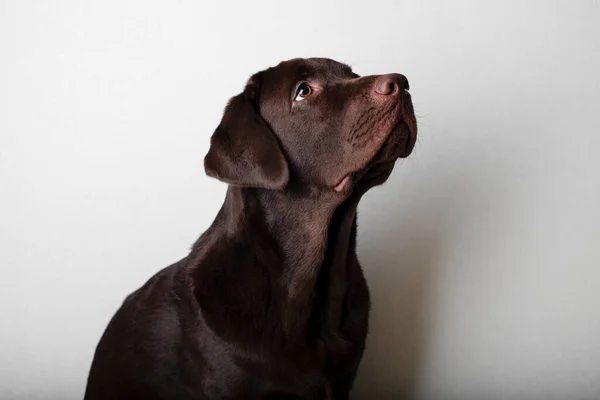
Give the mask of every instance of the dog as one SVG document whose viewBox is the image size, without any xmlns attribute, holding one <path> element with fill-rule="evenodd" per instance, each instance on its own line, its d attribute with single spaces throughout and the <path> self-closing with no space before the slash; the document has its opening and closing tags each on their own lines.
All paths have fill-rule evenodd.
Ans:
<svg viewBox="0 0 600 400">
<path fill-rule="evenodd" d="M 291 59 L 252 76 L 241 93 L 230 100 L 214 133 L 204 163 L 206 174 L 228 184 L 226 198 L 211 227 L 194 243 L 188 256 L 159 272 L 126 299 L 111 320 L 97 345 L 86 387 L 85 400 L 314 399 L 348 399 L 365 346 L 370 305 L 368 288 L 356 254 L 357 206 L 361 197 L 371 188 L 387 180 L 397 159 L 409 156 L 416 142 L 417 127 L 407 78 L 400 74 L 359 76 L 347 65 L 326 58 Z"/>
</svg>

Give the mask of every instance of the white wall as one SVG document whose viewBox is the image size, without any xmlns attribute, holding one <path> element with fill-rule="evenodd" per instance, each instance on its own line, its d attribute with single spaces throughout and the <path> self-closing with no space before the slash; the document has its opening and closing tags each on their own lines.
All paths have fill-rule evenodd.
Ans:
<svg viewBox="0 0 600 400">
<path fill-rule="evenodd" d="M 483 399 L 600 399 L 600 157 L 600 5 L 599 1 L 471 2 L 334 1 L 270 2 L 145 1 L 63 2 L 3 0 L 0 4 L 0 292 L 2 327 L 0 331 L 0 399 L 81 399 L 93 351 L 102 330 L 124 297 L 159 269 L 185 255 L 190 245 L 212 220 L 221 203 L 225 186 L 204 176 L 201 161 L 227 99 L 239 91 L 250 74 L 284 59 L 300 56 L 325 56 L 348 62 L 361 74 L 401 72 L 409 77 L 420 124 L 420 139 L 413 157 L 401 162 L 386 186 L 372 191 L 360 206 L 359 252 L 371 287 L 373 302 L 370 338 L 357 385 L 356 398 Z"/>
</svg>

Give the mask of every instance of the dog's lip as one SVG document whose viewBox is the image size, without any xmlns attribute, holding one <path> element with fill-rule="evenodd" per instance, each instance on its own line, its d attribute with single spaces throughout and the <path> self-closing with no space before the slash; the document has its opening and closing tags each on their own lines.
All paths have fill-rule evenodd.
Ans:
<svg viewBox="0 0 600 400">
<path fill-rule="evenodd" d="M 408 131 L 408 137 L 400 139 L 407 141 L 404 147 L 395 160 L 408 157 L 412 152 L 416 139 L 417 132 L 416 129 L 416 120 L 414 114 L 409 111 L 401 111 L 396 123 L 390 131 L 388 137 L 396 133 L 402 129 L 404 125 Z M 383 145 L 364 166 L 358 169 L 349 172 L 345 174 L 332 186 L 332 190 L 338 193 L 345 193 L 352 188 L 355 175 L 366 168 L 370 166 L 384 162 L 388 162 L 393 163 L 393 160 L 386 160 L 374 161 L 385 144 L 385 140 Z"/>
<path fill-rule="evenodd" d="M 402 125 L 406 126 L 408 130 L 408 137 L 406 137 L 406 143 L 403 150 L 399 155 L 398 158 L 406 158 L 411 154 L 415 144 L 416 140 L 417 133 L 417 129 L 415 120 L 414 116 L 407 116 L 403 115 L 400 119 L 394 130 L 400 130 Z"/>
<path fill-rule="evenodd" d="M 416 142 L 417 134 L 417 126 L 416 117 L 414 113 L 411 96 L 409 92 L 405 90 L 405 98 L 402 104 L 403 109 L 402 109 L 400 114 L 399 119 L 394 129 L 401 129 L 401 125 L 405 125 L 408 131 L 408 136 L 404 150 L 399 156 L 398 158 L 406 158 L 411 154 L 413 149 Z"/>
<path fill-rule="evenodd" d="M 352 185 L 352 180 L 354 172 L 345 175 L 344 176 L 338 183 L 333 186 L 333 190 L 336 192 L 341 193 L 347 191 Z"/>
<path fill-rule="evenodd" d="M 352 188 L 354 179 L 356 174 L 374 165 L 378 164 L 382 162 L 390 162 L 390 160 L 382 160 L 376 161 L 378 155 L 385 144 L 385 140 L 384 143 L 376 153 L 361 167 L 355 170 L 346 173 L 331 187 L 333 191 L 338 193 L 345 194 Z M 403 119 L 402 115 L 398 120 L 398 121 L 390 131 L 388 136 L 394 134 L 395 131 L 400 129 L 401 125 L 408 125 Z M 402 158 L 405 151 L 404 151 L 398 155 L 398 158 Z"/>
</svg>

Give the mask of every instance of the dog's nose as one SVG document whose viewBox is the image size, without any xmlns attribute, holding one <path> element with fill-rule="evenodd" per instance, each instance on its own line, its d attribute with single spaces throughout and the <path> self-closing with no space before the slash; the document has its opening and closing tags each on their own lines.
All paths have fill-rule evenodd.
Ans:
<svg viewBox="0 0 600 400">
<path fill-rule="evenodd" d="M 374 83 L 374 91 L 379 94 L 389 96 L 396 95 L 402 90 L 409 90 L 409 86 L 408 79 L 404 75 L 398 74 L 389 74 L 385 75 L 382 75 L 377 78 Z"/>
</svg>

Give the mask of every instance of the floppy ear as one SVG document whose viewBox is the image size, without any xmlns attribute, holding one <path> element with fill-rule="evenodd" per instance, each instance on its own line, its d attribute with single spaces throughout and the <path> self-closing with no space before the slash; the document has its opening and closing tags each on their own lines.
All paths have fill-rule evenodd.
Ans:
<svg viewBox="0 0 600 400">
<path fill-rule="evenodd" d="M 258 109 L 259 78 L 256 74 L 250 80 L 242 93 L 231 99 L 225 110 L 222 120 L 211 137 L 211 146 L 204 160 L 205 171 L 207 175 L 233 185 L 265 188 L 270 189 L 282 189 L 286 186 L 289 179 L 289 168 L 275 135 L 269 126 L 260 115 Z"/>
</svg>

